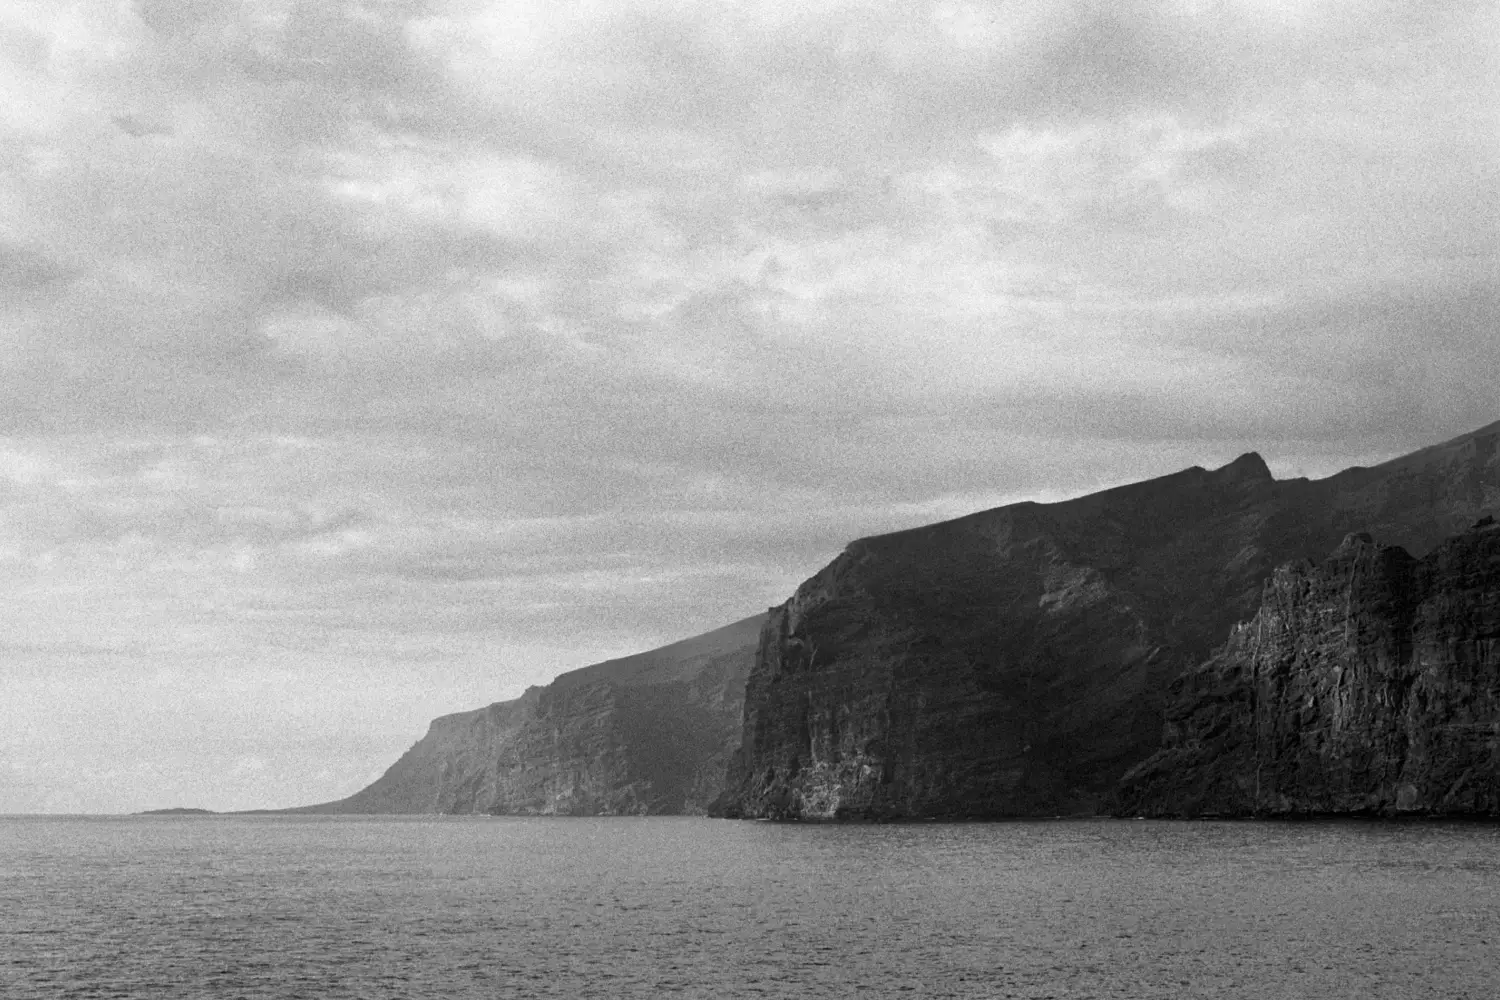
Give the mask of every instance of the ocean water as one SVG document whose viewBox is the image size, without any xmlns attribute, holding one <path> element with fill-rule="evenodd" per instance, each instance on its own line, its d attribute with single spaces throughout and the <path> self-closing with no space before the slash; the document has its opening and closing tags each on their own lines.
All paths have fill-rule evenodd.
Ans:
<svg viewBox="0 0 1500 1000">
<path fill-rule="evenodd" d="M 1500 828 L 1438 824 L 1083 821 L 859 826 L 789 825 L 682 818 L 553 819 L 266 817 L 0 818 L 0 997 L 452 998 L 489 997 L 1003 997 L 1492 998 L 1500 995 Z"/>
</svg>

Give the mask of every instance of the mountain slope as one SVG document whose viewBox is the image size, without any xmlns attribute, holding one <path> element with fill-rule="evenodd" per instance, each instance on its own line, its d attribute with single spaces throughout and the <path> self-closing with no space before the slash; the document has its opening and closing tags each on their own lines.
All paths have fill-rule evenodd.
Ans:
<svg viewBox="0 0 1500 1000">
<path fill-rule="evenodd" d="M 459 813 L 596 815 L 701 812 L 721 791 L 728 756 L 738 741 L 745 678 L 751 663 L 763 614 L 651 651 L 563 673 L 546 687 L 532 687 L 517 699 L 435 719 L 426 734 L 377 781 L 348 798 L 293 811 L 323 813 Z"/>
<path fill-rule="evenodd" d="M 1120 776 L 1159 747 L 1167 684 L 1203 660 L 1233 624 L 1254 614 L 1264 580 L 1281 562 L 1326 554 L 1350 531 L 1369 530 L 1420 554 L 1500 504 L 1500 423 L 1371 469 L 1350 469 L 1329 479 L 1276 481 L 1253 453 L 1213 472 L 1199 468 L 1057 504 L 1017 504 L 913 530 L 856 541 L 769 615 L 748 682 L 743 734 L 720 810 L 729 815 L 809 818 L 1048 814 L 1096 810 Z"/>
<path fill-rule="evenodd" d="M 1281 568 L 1266 586 L 1260 612 L 1252 621 L 1236 628 L 1223 650 L 1174 684 L 1163 749 L 1124 776 L 1115 809 L 1122 814 L 1159 816 L 1416 812 L 1500 816 L 1500 527 L 1489 518 L 1418 560 L 1401 548 L 1378 546 L 1367 534 L 1352 535 L 1321 567 L 1298 561 Z"/>
</svg>

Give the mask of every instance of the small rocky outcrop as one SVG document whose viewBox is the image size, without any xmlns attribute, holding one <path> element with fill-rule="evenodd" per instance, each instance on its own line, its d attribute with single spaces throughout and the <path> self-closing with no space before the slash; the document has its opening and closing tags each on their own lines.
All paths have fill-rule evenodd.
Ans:
<svg viewBox="0 0 1500 1000">
<path fill-rule="evenodd" d="M 1353 534 L 1320 566 L 1298 561 L 1280 568 L 1266 585 L 1259 614 L 1235 630 L 1223 650 L 1173 684 L 1162 749 L 1125 775 L 1114 807 L 1118 814 L 1156 816 L 1270 816 L 1341 814 L 1412 814 L 1500 816 L 1500 525 L 1488 518 L 1418 560 L 1401 548 L 1376 544 L 1368 534 Z"/>
<path fill-rule="evenodd" d="M 738 743 L 745 683 L 764 616 L 755 617 L 652 651 L 564 673 L 547 686 L 529 688 L 520 698 L 434 720 L 427 733 L 376 782 L 345 800 L 299 809 L 294 812 L 389 814 L 410 813 L 544 815 L 699 814 L 722 792 L 728 757 Z"/>
<path fill-rule="evenodd" d="M 172 807 L 140 811 L 134 814 L 140 816 L 195 816 L 218 815 L 214 811 L 201 808 L 189 807 Z"/>
</svg>

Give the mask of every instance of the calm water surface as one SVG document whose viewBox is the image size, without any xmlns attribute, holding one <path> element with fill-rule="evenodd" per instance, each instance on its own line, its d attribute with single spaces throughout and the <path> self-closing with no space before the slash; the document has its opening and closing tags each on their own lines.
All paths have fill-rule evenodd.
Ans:
<svg viewBox="0 0 1500 1000">
<path fill-rule="evenodd" d="M 1500 829 L 1441 825 L 1073 822 L 953 825 L 809 826 L 703 820 L 279 817 L 0 818 L 0 995 L 7 997 L 294 997 L 317 998 L 918 996 L 923 997 L 1399 997 L 1492 998 L 1500 994 Z"/>
</svg>

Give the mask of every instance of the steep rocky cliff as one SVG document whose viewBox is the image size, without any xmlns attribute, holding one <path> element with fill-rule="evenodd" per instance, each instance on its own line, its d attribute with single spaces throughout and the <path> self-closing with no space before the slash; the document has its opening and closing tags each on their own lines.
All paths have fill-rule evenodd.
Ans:
<svg viewBox="0 0 1500 1000">
<path fill-rule="evenodd" d="M 1299 561 L 1280 568 L 1266 586 L 1260 612 L 1247 624 L 1237 626 L 1223 650 L 1176 682 L 1166 716 L 1165 747 L 1125 776 L 1114 809 L 1121 814 L 1150 816 L 1427 813 L 1500 816 L 1500 526 L 1488 519 L 1418 560 L 1401 548 L 1376 545 L 1367 534 L 1352 535 L 1321 567 Z"/>
<path fill-rule="evenodd" d="M 764 615 L 755 617 L 652 651 L 563 674 L 547 686 L 529 688 L 520 698 L 436 719 L 427 733 L 376 782 L 347 799 L 294 811 L 325 813 L 457 813 L 594 815 L 700 813 L 722 790 L 728 756 L 738 743 L 745 682 Z"/>
<path fill-rule="evenodd" d="M 1420 554 L 1500 504 L 1500 424 L 1377 467 L 1352 469 L 1325 480 L 1276 481 L 1253 453 L 1213 472 L 1199 468 L 1054 505 L 1022 503 L 900 533 L 856 541 L 768 616 L 747 686 L 742 744 L 717 809 L 727 815 L 817 818 L 1038 815 L 1096 810 L 1124 772 L 1160 747 L 1167 687 L 1184 670 L 1202 661 L 1235 623 L 1254 615 L 1264 581 L 1285 560 L 1322 556 L 1350 531 L 1368 530 Z"/>
</svg>

